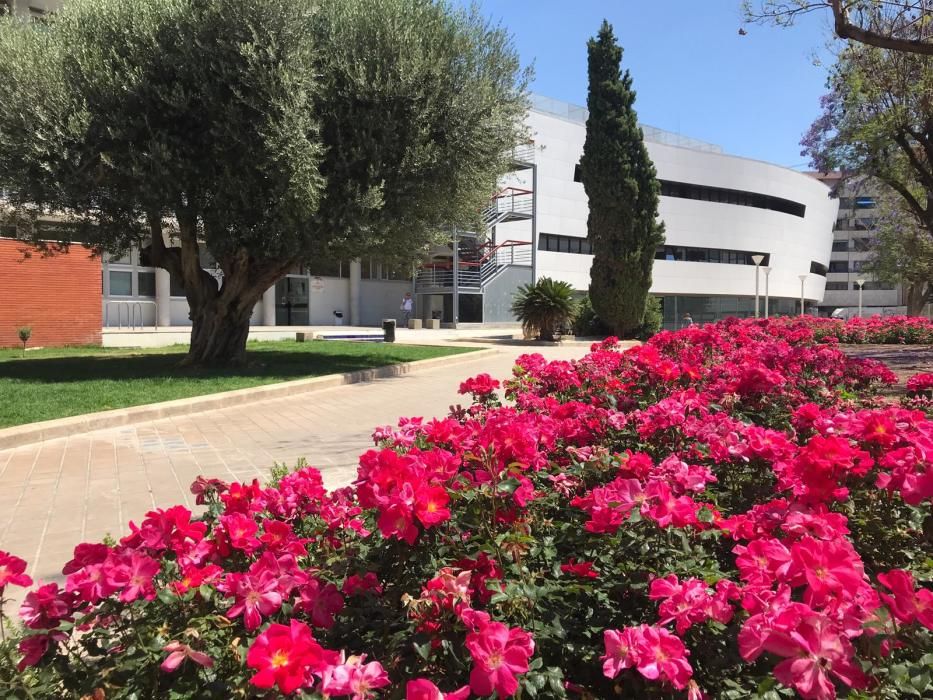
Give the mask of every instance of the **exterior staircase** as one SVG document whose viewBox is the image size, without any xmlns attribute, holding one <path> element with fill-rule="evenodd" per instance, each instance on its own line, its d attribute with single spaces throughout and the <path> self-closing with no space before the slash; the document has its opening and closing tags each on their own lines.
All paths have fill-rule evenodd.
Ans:
<svg viewBox="0 0 933 700">
<path fill-rule="evenodd" d="M 416 293 L 442 293 L 452 291 L 454 287 L 471 291 L 481 290 L 505 269 L 511 266 L 532 266 L 532 247 L 529 241 L 508 240 L 494 244 L 490 243 L 478 244 L 476 232 L 459 232 L 457 239 L 457 257 L 456 271 L 453 261 L 427 264 L 420 269 L 416 279 Z M 487 239 L 498 224 L 531 219 L 534 214 L 534 195 L 532 191 L 514 187 L 506 187 L 496 194 L 482 213 L 481 218 Z"/>
</svg>

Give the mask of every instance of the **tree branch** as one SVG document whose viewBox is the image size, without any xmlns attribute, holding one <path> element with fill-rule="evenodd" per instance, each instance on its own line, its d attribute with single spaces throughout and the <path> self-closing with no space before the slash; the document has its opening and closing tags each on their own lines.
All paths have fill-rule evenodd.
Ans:
<svg viewBox="0 0 933 700">
<path fill-rule="evenodd" d="M 905 39 L 883 34 L 857 26 L 849 21 L 848 10 L 843 4 L 842 0 L 830 0 L 834 19 L 834 30 L 839 37 L 884 49 L 926 55 L 933 55 L 933 44 L 919 39 Z"/>
</svg>

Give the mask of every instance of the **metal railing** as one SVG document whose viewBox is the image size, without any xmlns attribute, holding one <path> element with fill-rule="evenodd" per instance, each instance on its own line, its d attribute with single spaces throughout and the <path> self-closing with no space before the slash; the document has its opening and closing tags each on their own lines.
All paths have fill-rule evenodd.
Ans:
<svg viewBox="0 0 933 700">
<path fill-rule="evenodd" d="M 504 268 L 515 265 L 530 266 L 532 255 L 531 244 L 526 241 L 506 241 L 495 246 L 490 245 L 478 247 L 479 258 L 472 261 L 459 261 L 459 268 L 456 272 L 456 281 L 459 288 L 480 289 L 487 284 Z M 452 263 L 434 263 L 421 268 L 416 279 L 416 289 L 432 288 L 453 288 L 455 279 Z"/>
<path fill-rule="evenodd" d="M 135 300 L 106 300 L 104 307 L 104 327 L 110 327 L 109 318 L 111 305 L 116 306 L 117 326 L 118 330 L 123 328 L 124 309 L 125 310 L 126 324 L 127 328 L 134 330 L 144 327 L 143 308 L 145 306 L 152 305 L 154 312 L 154 320 L 153 327 L 158 328 L 158 309 L 155 301 Z"/>
<path fill-rule="evenodd" d="M 528 218 L 533 214 L 534 196 L 531 191 L 513 187 L 508 187 L 496 194 L 482 216 L 483 223 L 488 230 L 496 224 L 511 218 Z"/>
<path fill-rule="evenodd" d="M 516 163 L 525 163 L 530 164 L 535 162 L 535 145 L 533 141 L 513 147 L 512 152 L 512 161 Z"/>
</svg>

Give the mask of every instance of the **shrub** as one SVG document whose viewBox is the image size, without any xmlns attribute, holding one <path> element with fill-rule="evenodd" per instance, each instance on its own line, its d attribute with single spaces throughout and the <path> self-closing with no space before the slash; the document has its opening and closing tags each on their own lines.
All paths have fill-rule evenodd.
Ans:
<svg viewBox="0 0 933 700">
<path fill-rule="evenodd" d="M 28 342 L 31 337 L 32 331 L 31 327 L 27 326 L 24 326 L 17 329 L 17 334 L 19 339 L 23 346 L 23 356 L 25 356 L 26 346 Z"/>
<path fill-rule="evenodd" d="M 522 324 L 526 334 L 535 335 L 542 340 L 554 340 L 555 334 L 571 321 L 575 315 L 576 305 L 573 288 L 568 283 L 544 277 L 536 282 L 522 285 L 516 293 L 511 310 Z"/>
<path fill-rule="evenodd" d="M 575 335 L 585 337 L 599 337 L 604 338 L 611 335 L 611 328 L 599 318 L 593 309 L 588 295 L 585 295 L 578 304 L 577 314 L 574 320 L 573 328 Z M 633 336 L 638 339 L 646 340 L 661 330 L 663 319 L 661 300 L 657 296 L 649 295 L 646 300 L 645 314 L 643 322 Z"/>
<path fill-rule="evenodd" d="M 593 308 L 588 294 L 582 297 L 578 303 L 577 309 L 577 313 L 574 319 L 573 326 L 574 334 L 579 337 L 595 337 L 604 338 L 611 335 L 611 330 L 608 325 L 601 320 L 596 314 Z"/>
<path fill-rule="evenodd" d="M 659 332 L 661 329 L 663 321 L 663 314 L 661 301 L 659 297 L 650 294 L 646 299 L 645 314 L 643 322 L 640 328 L 636 332 L 635 337 L 641 340 L 646 340 Z"/>
<path fill-rule="evenodd" d="M 304 697 L 401 698 L 530 697 L 545 698 L 742 698 L 929 697 L 933 617 L 930 502 L 933 497 L 932 422 L 875 393 L 894 376 L 877 362 L 849 358 L 831 344 L 816 342 L 815 324 L 795 321 L 730 321 L 655 335 L 647 344 L 621 352 L 610 338 L 578 362 L 547 362 L 539 355 L 523 355 L 503 388 L 487 375 L 468 379 L 461 388 L 475 403 L 439 420 L 406 419 L 375 431 L 376 448 L 363 454 L 355 485 L 327 493 L 316 469 L 279 470 L 275 484 L 230 484 L 201 478 L 191 487 L 205 514 L 196 518 L 184 507 L 153 510 L 118 543 L 80 545 L 64 568 L 65 584 L 46 583 L 29 593 L 19 614 L 26 627 L 0 654 L 0 678 L 13 697 L 222 698 L 300 693 Z M 25 585 L 22 561 L 0 554 L 0 586 Z"/>
</svg>

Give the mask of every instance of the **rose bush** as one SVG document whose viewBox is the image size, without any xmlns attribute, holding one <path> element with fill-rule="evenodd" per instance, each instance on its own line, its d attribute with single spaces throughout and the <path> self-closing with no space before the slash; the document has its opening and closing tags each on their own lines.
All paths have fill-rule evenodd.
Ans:
<svg viewBox="0 0 933 700">
<path fill-rule="evenodd" d="M 924 413 L 876 395 L 895 376 L 879 363 L 846 357 L 815 321 L 727 321 L 658 335 L 644 345 L 621 352 L 610 338 L 578 362 L 545 362 L 540 355 L 523 355 L 503 386 L 483 374 L 461 385 L 474 402 L 439 419 L 408 418 L 375 432 L 376 448 L 362 455 L 355 485 L 327 493 L 316 470 L 304 466 L 265 485 L 200 479 L 192 486 L 203 515 L 179 506 L 151 511 L 118 542 L 80 544 L 63 570 L 64 582 L 41 585 L 28 593 L 19 614 L 23 628 L 0 654 L 0 676 L 12 697 L 217 698 L 274 696 L 431 699 L 479 697 L 566 698 L 878 698 L 931 697 L 933 656 L 933 518 L 933 424 Z M 20 559 L 0 554 L 0 587 L 29 584 Z"/>
<path fill-rule="evenodd" d="M 854 318 L 847 321 L 824 318 L 808 317 L 787 318 L 784 322 L 792 326 L 802 324 L 810 326 L 814 331 L 816 339 L 834 338 L 844 344 L 933 344 L 933 322 L 928 318 L 912 316 L 884 316 L 876 315 L 866 318 Z"/>
</svg>

